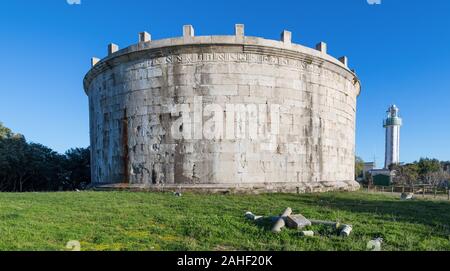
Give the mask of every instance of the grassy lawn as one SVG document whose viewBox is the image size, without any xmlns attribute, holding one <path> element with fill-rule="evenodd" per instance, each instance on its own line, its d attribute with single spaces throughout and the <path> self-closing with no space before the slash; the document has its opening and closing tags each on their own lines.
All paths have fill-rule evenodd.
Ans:
<svg viewBox="0 0 450 271">
<path fill-rule="evenodd" d="M 405 201 L 386 195 L 369 194 L 361 192 L 351 193 L 333 193 L 302 195 L 276 194 L 264 195 L 208 195 L 184 194 L 180 198 L 168 193 L 93 192 L 82 192 L 78 193 L 32 193 L 20 194 L 0 193 L 0 250 L 65 250 L 66 243 L 70 240 L 79 240 L 82 250 L 366 250 L 367 242 L 376 237 L 384 237 L 383 250 L 450 250 L 450 203 L 445 201 L 427 201 L 421 200 Z M 295 213 L 301 213 L 308 218 L 339 221 L 355 226 L 349 238 L 338 237 L 335 233 L 326 228 L 315 226 L 311 228 L 319 233 L 314 237 L 303 237 L 295 230 L 284 230 L 279 234 L 274 234 L 265 226 L 260 226 L 244 219 L 244 213 L 249 210 L 258 215 L 273 215 L 281 213 L 287 207 L 291 207 Z"/>
</svg>

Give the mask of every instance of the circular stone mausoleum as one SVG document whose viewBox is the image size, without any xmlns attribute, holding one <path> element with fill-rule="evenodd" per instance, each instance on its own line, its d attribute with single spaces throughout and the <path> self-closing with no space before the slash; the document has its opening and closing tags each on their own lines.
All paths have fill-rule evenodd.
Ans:
<svg viewBox="0 0 450 271">
<path fill-rule="evenodd" d="M 349 69 L 346 57 L 336 59 L 327 54 L 327 45 L 322 42 L 314 49 L 292 43 L 290 31 L 283 31 L 280 41 L 244 36 L 244 25 L 235 25 L 235 35 L 223 36 L 194 36 L 192 25 L 184 26 L 182 37 L 153 41 L 147 32 L 139 33 L 139 43 L 121 50 L 114 44 L 109 44 L 107 57 L 103 59 L 92 58 L 92 68 L 84 78 L 84 87 L 89 99 L 90 121 L 92 182 L 96 187 L 162 190 L 191 190 L 245 192 L 309 192 L 358 189 L 359 185 L 354 180 L 356 99 L 360 92 L 360 83 L 354 72 Z"/>
</svg>

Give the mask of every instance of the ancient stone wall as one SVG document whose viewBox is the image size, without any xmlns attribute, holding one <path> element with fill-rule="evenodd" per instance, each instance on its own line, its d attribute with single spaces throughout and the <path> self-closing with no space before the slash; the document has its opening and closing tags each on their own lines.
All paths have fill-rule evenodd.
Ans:
<svg viewBox="0 0 450 271">
<path fill-rule="evenodd" d="M 109 56 L 102 60 L 93 59 L 93 67 L 86 76 L 84 83 L 89 98 L 93 183 L 114 187 L 160 189 L 188 189 L 214 191 L 290 191 L 303 192 L 308 191 L 353 190 L 359 188 L 354 179 L 355 132 L 356 99 L 361 89 L 356 75 L 347 68 L 347 58 L 335 59 L 326 53 L 326 44 L 321 43 L 314 49 L 291 43 L 291 32 L 283 31 L 281 41 L 276 41 L 244 36 L 243 25 L 236 25 L 236 35 L 195 37 L 191 26 L 185 26 L 183 37 L 152 42 L 148 33 L 140 33 L 140 43 L 119 51 L 115 44 L 109 46 Z"/>
</svg>

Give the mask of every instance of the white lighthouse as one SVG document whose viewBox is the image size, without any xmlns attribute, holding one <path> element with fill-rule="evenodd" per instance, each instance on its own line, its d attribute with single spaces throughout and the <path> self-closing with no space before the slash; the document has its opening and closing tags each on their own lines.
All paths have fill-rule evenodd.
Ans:
<svg viewBox="0 0 450 271">
<path fill-rule="evenodd" d="M 400 128 L 402 125 L 402 120 L 398 114 L 399 110 L 396 105 L 391 105 L 387 111 L 388 115 L 384 121 L 383 126 L 386 130 L 386 134 L 385 157 L 385 169 L 388 169 L 390 165 L 394 164 L 398 164 L 400 161 Z"/>
</svg>

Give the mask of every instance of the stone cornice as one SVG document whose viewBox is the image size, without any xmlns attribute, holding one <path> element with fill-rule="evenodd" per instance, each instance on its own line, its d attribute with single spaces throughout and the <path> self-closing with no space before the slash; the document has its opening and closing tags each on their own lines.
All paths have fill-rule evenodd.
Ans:
<svg viewBox="0 0 450 271">
<path fill-rule="evenodd" d="M 241 47 L 243 53 L 252 53 L 264 55 L 270 55 L 306 61 L 310 64 L 323 65 L 328 65 L 334 70 L 342 73 L 353 80 L 358 90 L 358 96 L 360 91 L 360 82 L 355 73 L 351 70 L 342 62 L 324 52 L 297 44 L 291 43 L 290 40 L 281 41 L 271 40 L 257 37 L 229 35 L 231 36 L 188 36 L 150 41 L 142 42 L 117 51 L 112 51 L 110 55 L 99 61 L 95 61 L 92 68 L 86 75 L 84 79 L 84 88 L 87 93 L 91 81 L 99 74 L 121 63 L 143 56 L 147 58 L 164 56 L 173 50 L 176 51 L 187 47 L 220 46 Z"/>
</svg>

